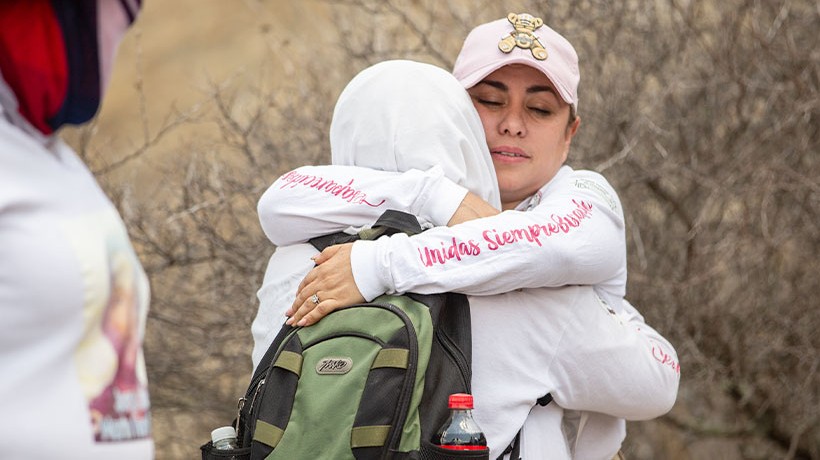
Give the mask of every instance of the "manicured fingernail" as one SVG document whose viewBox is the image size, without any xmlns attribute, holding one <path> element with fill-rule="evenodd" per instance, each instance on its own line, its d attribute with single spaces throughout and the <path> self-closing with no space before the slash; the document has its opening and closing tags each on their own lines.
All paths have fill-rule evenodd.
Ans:
<svg viewBox="0 0 820 460">
<path fill-rule="evenodd" d="M 305 326 L 307 322 L 308 321 L 304 318 L 297 323 L 298 326 Z"/>
</svg>

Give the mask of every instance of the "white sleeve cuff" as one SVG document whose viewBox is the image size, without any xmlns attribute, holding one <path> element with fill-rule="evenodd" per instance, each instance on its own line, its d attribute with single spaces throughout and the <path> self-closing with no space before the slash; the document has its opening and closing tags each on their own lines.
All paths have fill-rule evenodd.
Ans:
<svg viewBox="0 0 820 460">
<path fill-rule="evenodd" d="M 377 250 L 377 241 L 356 241 L 352 246 L 350 259 L 352 272 L 356 285 L 362 295 L 367 302 L 371 301 L 375 298 L 387 292 L 387 288 L 378 275 L 386 273 L 389 277 L 389 270 L 380 268 L 376 258 Z"/>
<path fill-rule="evenodd" d="M 432 190 L 423 206 L 422 215 L 428 215 L 434 226 L 446 226 L 462 202 L 468 191 L 465 187 L 461 186 L 446 178 L 442 178 L 436 186 Z"/>
</svg>

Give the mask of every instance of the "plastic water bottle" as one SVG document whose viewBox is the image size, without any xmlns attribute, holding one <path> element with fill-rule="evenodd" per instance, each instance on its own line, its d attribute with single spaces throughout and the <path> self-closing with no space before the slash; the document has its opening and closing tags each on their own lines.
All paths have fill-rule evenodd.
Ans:
<svg viewBox="0 0 820 460">
<path fill-rule="evenodd" d="M 473 397 L 469 394 L 458 393 L 449 396 L 448 405 L 451 412 L 449 418 L 433 437 L 432 443 L 446 449 L 480 451 L 488 450 L 485 435 L 472 417 Z"/>
<path fill-rule="evenodd" d="M 214 450 L 227 450 L 238 449 L 237 433 L 233 426 L 225 426 L 214 429 L 211 433 L 212 442 Z"/>
</svg>

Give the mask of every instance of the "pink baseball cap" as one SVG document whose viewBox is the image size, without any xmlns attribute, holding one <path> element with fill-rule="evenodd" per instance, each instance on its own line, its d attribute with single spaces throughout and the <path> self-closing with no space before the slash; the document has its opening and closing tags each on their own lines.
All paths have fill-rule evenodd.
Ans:
<svg viewBox="0 0 820 460">
<path fill-rule="evenodd" d="M 508 17 L 480 25 L 472 30 L 467 37 L 454 65 L 453 74 L 465 88 L 471 88 L 491 73 L 504 66 L 512 64 L 524 64 L 542 71 L 553 84 L 563 100 L 577 110 L 578 100 L 577 90 L 580 77 L 577 54 L 570 42 L 554 30 L 543 23 L 541 19 L 525 13 L 518 14 L 510 13 Z"/>
</svg>

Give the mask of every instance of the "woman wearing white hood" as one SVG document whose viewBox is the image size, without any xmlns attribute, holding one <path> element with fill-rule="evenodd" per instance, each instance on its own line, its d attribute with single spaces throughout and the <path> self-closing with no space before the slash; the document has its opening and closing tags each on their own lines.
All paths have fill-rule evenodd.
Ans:
<svg viewBox="0 0 820 460">
<path fill-rule="evenodd" d="M 475 416 L 487 435 L 492 458 L 498 457 L 523 425 L 523 458 L 580 458 L 610 458 L 617 452 L 625 434 L 623 419 L 648 419 L 664 414 L 673 403 L 654 390 L 659 386 L 677 385 L 677 374 L 660 369 L 653 355 L 661 350 L 674 357 L 674 349 L 625 301 L 621 314 L 610 313 L 590 286 L 569 286 L 557 288 L 531 288 L 503 294 L 470 297 L 473 331 L 473 392 L 476 403 Z M 498 190 L 480 119 L 468 95 L 451 74 L 434 66 L 406 61 L 390 61 L 368 68 L 353 79 L 340 96 L 331 127 L 332 166 L 306 166 L 281 176 L 260 199 L 259 212 L 263 228 L 270 237 L 279 225 L 305 229 L 305 240 L 347 228 L 357 229 L 373 222 L 384 209 L 398 209 L 417 215 L 427 227 L 495 213 L 482 200 L 499 207 Z M 305 274 L 311 270 L 316 250 L 308 244 L 280 245 L 272 256 L 259 294 L 260 308 L 253 325 L 254 368 L 275 336 Z M 537 398 L 550 392 L 558 403 L 532 409 Z M 565 417 L 562 431 L 563 408 L 597 412 Z M 281 200 L 283 192 L 298 199 Z M 474 207 L 458 208 L 462 200 Z M 365 176 L 359 167 L 373 168 Z M 306 217 L 305 207 L 314 211 Z"/>
</svg>

